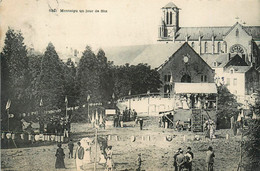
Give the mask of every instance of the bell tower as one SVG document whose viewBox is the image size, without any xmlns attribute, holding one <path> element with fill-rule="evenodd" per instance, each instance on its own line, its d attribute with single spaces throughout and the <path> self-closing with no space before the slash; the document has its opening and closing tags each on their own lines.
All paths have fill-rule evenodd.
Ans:
<svg viewBox="0 0 260 171">
<path fill-rule="evenodd" d="M 173 2 L 169 2 L 168 4 L 161 8 L 163 13 L 162 12 L 162 17 L 161 21 L 159 25 L 159 31 L 158 36 L 159 34 L 159 40 L 157 41 L 173 41 L 177 32 L 179 28 L 179 10 L 180 10 Z"/>
</svg>

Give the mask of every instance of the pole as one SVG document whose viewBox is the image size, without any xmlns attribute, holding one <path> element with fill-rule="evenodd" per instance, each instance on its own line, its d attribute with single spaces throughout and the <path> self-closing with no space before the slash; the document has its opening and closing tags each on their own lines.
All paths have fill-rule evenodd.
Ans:
<svg viewBox="0 0 260 171">
<path fill-rule="evenodd" d="M 149 115 L 149 103 L 150 95 L 148 95 L 148 117 Z"/>
<path fill-rule="evenodd" d="M 96 167 L 97 157 L 97 137 L 98 131 L 97 133 L 97 128 L 95 128 L 95 156 L 94 167 L 94 171 L 96 171 Z"/>
<path fill-rule="evenodd" d="M 89 116 L 89 101 L 88 103 L 88 118 Z"/>
<path fill-rule="evenodd" d="M 67 118 L 68 114 L 67 116 L 67 111 L 68 103 L 66 101 L 66 121 L 68 117 Z"/>
<path fill-rule="evenodd" d="M 8 133 L 9 131 L 9 108 L 8 107 L 7 112 L 8 124 L 7 122 L 8 125 Z"/>
</svg>

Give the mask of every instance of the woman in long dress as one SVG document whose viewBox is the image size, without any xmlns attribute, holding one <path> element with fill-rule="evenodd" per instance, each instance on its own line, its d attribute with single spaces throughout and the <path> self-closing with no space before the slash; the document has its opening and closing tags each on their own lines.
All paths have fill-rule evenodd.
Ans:
<svg viewBox="0 0 260 171">
<path fill-rule="evenodd" d="M 65 155 L 63 149 L 61 148 L 61 144 L 58 144 L 58 148 L 55 155 L 56 157 L 56 161 L 55 166 L 56 170 L 58 168 L 65 168 L 65 164 L 64 161 Z"/>
<path fill-rule="evenodd" d="M 84 147 L 85 150 L 84 157 L 83 161 L 84 160 L 83 162 L 87 164 L 90 163 L 91 163 L 91 147 L 88 141 L 87 144 L 85 148 Z"/>
</svg>

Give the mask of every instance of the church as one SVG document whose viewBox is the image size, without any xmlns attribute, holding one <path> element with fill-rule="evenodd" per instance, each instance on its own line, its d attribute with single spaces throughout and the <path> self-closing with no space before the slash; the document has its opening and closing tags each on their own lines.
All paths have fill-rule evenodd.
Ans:
<svg viewBox="0 0 260 171">
<path fill-rule="evenodd" d="M 233 26 L 213 27 L 181 27 L 179 24 L 179 9 L 172 1 L 162 8 L 162 16 L 160 24 L 158 28 L 158 41 L 164 43 L 181 43 L 188 42 L 193 49 L 201 56 L 211 54 L 209 55 L 215 56 L 228 53 L 233 54 L 238 54 L 251 66 L 260 67 L 260 53 L 259 49 L 260 41 L 260 26 L 244 26 L 237 22 Z"/>
<path fill-rule="evenodd" d="M 231 92 L 236 95 L 239 101 L 243 103 L 248 100 L 248 96 L 256 91 L 259 87 L 260 56 L 260 52 L 259 48 L 260 44 L 260 26 L 246 26 L 237 22 L 233 26 L 215 27 L 183 27 L 179 26 L 179 8 L 172 2 L 171 2 L 162 7 L 162 16 L 158 30 L 158 42 L 166 44 L 179 44 L 188 43 L 215 72 L 214 79 L 217 84 L 225 84 Z"/>
<path fill-rule="evenodd" d="M 159 72 L 161 80 L 163 84 L 160 90 L 160 94 L 171 94 L 175 92 L 175 84 L 183 83 L 204 84 L 212 85 L 212 83 L 221 84 L 225 84 L 231 93 L 235 94 L 241 103 L 245 103 L 248 99 L 260 86 L 260 52 L 259 48 L 260 44 L 260 26 L 246 26 L 237 22 L 232 26 L 214 27 L 181 27 L 179 24 L 179 9 L 172 1 L 161 8 L 162 12 L 162 16 L 158 28 L 158 44 L 127 47 L 119 48 L 111 50 L 104 49 L 108 58 L 113 57 L 115 61 L 120 60 L 122 64 L 128 63 L 135 65 L 139 63 L 146 63 Z"/>
</svg>

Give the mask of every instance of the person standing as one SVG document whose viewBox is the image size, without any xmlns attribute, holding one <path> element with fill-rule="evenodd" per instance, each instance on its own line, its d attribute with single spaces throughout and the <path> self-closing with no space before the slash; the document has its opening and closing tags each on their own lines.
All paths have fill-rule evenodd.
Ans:
<svg viewBox="0 0 260 171">
<path fill-rule="evenodd" d="M 141 167 L 143 160 L 141 158 L 141 153 L 138 154 L 137 163 L 137 167 L 136 171 L 141 171 Z"/>
<path fill-rule="evenodd" d="M 177 154 L 176 161 L 178 167 L 178 171 L 182 171 L 180 170 L 184 168 L 185 158 L 184 153 L 183 155 L 183 150 L 181 150 L 180 149 L 179 154 L 178 156 Z"/>
<path fill-rule="evenodd" d="M 214 156 L 213 148 L 210 146 L 209 145 L 208 151 L 206 153 L 206 159 L 207 167 L 207 171 L 213 171 L 213 166 L 214 160 L 215 154 Z"/>
<path fill-rule="evenodd" d="M 106 163 L 106 168 L 108 171 L 111 170 L 112 171 L 113 170 L 113 166 L 114 166 L 113 164 L 112 153 L 113 155 L 112 150 L 112 146 L 108 146 L 107 150 Z"/>
<path fill-rule="evenodd" d="M 192 152 L 191 151 L 191 147 L 188 147 L 187 149 L 186 156 L 187 156 L 189 160 L 187 160 L 187 167 L 189 171 L 193 170 L 192 169 L 192 161 L 194 156 Z"/>
<path fill-rule="evenodd" d="M 73 144 L 72 140 L 71 138 L 68 144 L 69 152 L 69 158 L 73 158 L 73 154 L 74 142 Z"/>
<path fill-rule="evenodd" d="M 65 155 L 63 149 L 62 150 L 61 145 L 59 142 L 58 147 L 58 148 L 55 155 L 56 157 L 55 167 L 56 169 L 61 168 L 65 168 L 65 164 L 64 161 Z"/>
<path fill-rule="evenodd" d="M 179 156 L 179 151 L 181 150 L 177 150 L 173 157 L 174 160 L 173 163 L 175 170 L 176 171 L 178 171 L 177 161 L 176 161 L 178 154 Z"/>
<path fill-rule="evenodd" d="M 143 121 L 141 117 L 139 120 L 140 126 L 140 130 L 142 130 L 143 125 Z"/>
<path fill-rule="evenodd" d="M 76 166 L 77 170 L 83 170 L 83 164 L 84 152 L 84 148 L 82 147 L 80 142 L 77 143 L 78 146 L 75 152 L 75 156 L 74 157 L 76 161 Z"/>
</svg>

